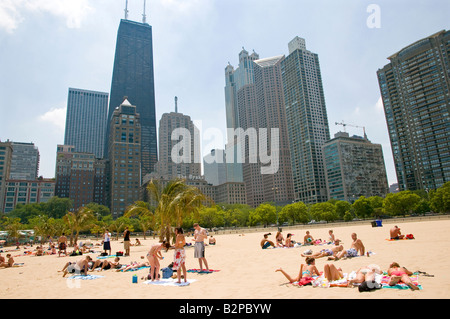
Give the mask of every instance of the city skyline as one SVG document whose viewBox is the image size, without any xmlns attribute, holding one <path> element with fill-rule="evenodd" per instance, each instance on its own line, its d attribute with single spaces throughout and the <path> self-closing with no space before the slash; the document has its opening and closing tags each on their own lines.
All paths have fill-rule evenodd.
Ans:
<svg viewBox="0 0 450 319">
<path fill-rule="evenodd" d="M 199 0 L 187 3 L 176 0 L 147 1 L 147 21 L 153 28 L 156 106 L 156 121 L 173 108 L 173 96 L 179 96 L 180 111 L 203 124 L 203 129 L 214 127 L 226 132 L 223 73 L 228 62 L 237 66 L 236 53 L 244 47 L 251 53 L 253 49 L 262 57 L 288 55 L 287 43 L 296 36 L 304 38 L 309 49 L 319 55 L 331 136 L 344 128 L 335 122 L 350 124 L 345 128 L 350 134 L 362 135 L 362 130 L 349 125 L 364 126 L 371 142 L 382 144 L 389 184 L 397 182 L 384 112 L 376 74 L 377 70 L 387 64 L 387 58 L 408 45 L 444 29 L 449 29 L 446 14 L 450 8 L 450 3 L 436 0 L 432 6 L 416 1 L 399 1 L 394 4 L 387 1 L 377 1 L 375 9 L 379 9 L 379 25 L 370 23 L 374 13 L 370 12 L 372 1 L 323 1 L 321 5 L 289 0 L 273 2 L 247 0 L 243 2 Z M 17 1 L 5 1 L 0 4 L 0 41 L 5 44 L 0 51 L 0 71 L 8 75 L 0 80 L 0 114 L 6 115 L 0 126 L 0 141 L 33 142 L 40 151 L 41 158 L 39 175 L 49 178 L 54 177 L 57 144 L 63 144 L 68 87 L 73 87 L 110 93 L 117 30 L 125 5 L 125 1 L 76 1 L 38 1 L 21 0 Z M 129 2 L 129 20 L 142 20 L 142 0 Z M 215 148 L 224 148 L 225 140 Z"/>
</svg>

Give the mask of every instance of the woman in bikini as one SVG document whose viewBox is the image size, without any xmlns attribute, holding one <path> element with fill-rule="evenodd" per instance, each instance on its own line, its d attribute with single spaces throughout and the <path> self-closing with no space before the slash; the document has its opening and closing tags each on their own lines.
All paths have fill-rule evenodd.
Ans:
<svg viewBox="0 0 450 319">
<path fill-rule="evenodd" d="M 183 230 L 181 227 L 175 229 L 176 237 L 176 239 L 174 247 L 175 250 L 174 255 L 173 270 L 178 272 L 177 273 L 177 279 L 178 279 L 177 283 L 181 283 L 181 270 L 183 271 L 184 281 L 185 282 L 187 282 L 186 274 L 185 259 L 186 258 L 185 251 L 184 247 L 186 243 L 185 238 L 183 234 Z"/>
<path fill-rule="evenodd" d="M 409 276 L 413 274 L 412 272 L 408 270 L 404 267 L 400 267 L 399 263 L 393 262 L 389 267 L 388 271 L 388 275 L 392 277 L 391 278 L 388 284 L 391 286 L 395 286 L 398 282 L 402 282 L 407 285 L 413 290 L 418 290 L 419 288 L 415 285 L 414 284 Z"/>
<path fill-rule="evenodd" d="M 290 283 L 297 282 L 298 282 L 303 285 L 307 284 L 311 282 L 313 276 L 318 276 L 320 275 L 318 270 L 315 265 L 315 258 L 311 257 L 307 257 L 305 261 L 306 265 L 305 264 L 301 264 L 299 273 L 294 279 L 281 268 L 277 269 L 276 272 L 280 271 L 289 281 Z"/>
<path fill-rule="evenodd" d="M 280 231 L 278 231 L 276 235 L 276 243 L 277 247 L 284 247 L 283 240 L 284 242 L 284 238 Z"/>
<path fill-rule="evenodd" d="M 151 281 L 155 281 L 155 279 L 158 279 L 158 275 L 160 270 L 160 266 L 159 259 L 163 260 L 163 257 L 161 253 L 161 249 L 165 247 L 166 253 L 169 248 L 170 244 L 164 241 L 160 244 L 157 244 L 153 245 L 147 255 L 147 258 L 149 262 L 151 268 L 150 269 L 150 276 L 149 276 Z"/>
</svg>

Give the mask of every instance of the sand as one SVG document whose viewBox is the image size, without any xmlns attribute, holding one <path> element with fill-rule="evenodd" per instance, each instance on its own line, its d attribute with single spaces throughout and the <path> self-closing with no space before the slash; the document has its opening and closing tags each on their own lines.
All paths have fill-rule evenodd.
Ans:
<svg viewBox="0 0 450 319">
<path fill-rule="evenodd" d="M 415 240 L 387 241 L 392 224 L 384 222 L 382 227 L 371 227 L 370 222 L 332 227 L 335 235 L 343 241 L 344 248 L 349 248 L 351 243 L 351 233 L 355 232 L 363 242 L 367 250 L 375 253 L 369 257 L 360 257 L 335 261 L 328 261 L 324 258 L 317 259 L 316 266 L 321 272 L 326 263 L 333 263 L 347 273 L 369 264 L 377 264 L 385 271 L 391 262 L 395 261 L 413 271 L 425 271 L 435 277 L 418 277 L 423 289 L 418 291 L 389 289 L 382 289 L 367 293 L 361 293 L 355 288 L 332 287 L 324 288 L 307 286 L 301 287 L 291 285 L 281 273 L 275 271 L 279 266 L 292 275 L 296 275 L 305 258 L 299 255 L 308 248 L 303 247 L 295 248 L 261 249 L 259 244 L 264 232 L 271 232 L 270 240 L 274 240 L 275 230 L 271 229 L 254 233 L 213 235 L 217 240 L 216 246 L 206 246 L 206 255 L 210 268 L 219 271 L 208 274 L 188 273 L 188 279 L 196 281 L 184 287 L 153 285 L 145 284 L 140 278 L 148 273 L 147 269 L 131 272 L 116 272 L 112 270 L 91 273 L 104 277 L 93 280 L 75 280 L 62 277 L 61 269 L 69 261 L 75 261 L 82 257 L 60 257 L 56 255 L 38 256 L 15 256 L 15 263 L 25 263 L 22 267 L 0 269 L 0 298 L 5 299 L 175 299 L 183 298 L 194 299 L 360 299 L 368 298 L 393 299 L 445 299 L 450 297 L 450 247 L 448 239 L 450 226 L 450 219 L 437 220 L 416 222 L 396 222 L 404 234 L 411 233 L 415 235 Z M 294 240 L 301 241 L 307 229 L 316 238 L 328 239 L 329 224 L 313 227 L 283 228 L 284 236 L 289 232 L 294 234 Z M 121 257 L 123 263 L 139 260 L 157 240 L 152 238 L 141 239 L 143 246 L 131 247 L 131 257 Z M 188 269 L 199 268 L 198 260 L 194 258 L 194 248 L 186 248 L 186 265 Z M 173 261 L 173 251 L 163 252 L 164 259 L 160 266 L 165 267 Z M 119 237 L 119 241 L 112 241 L 112 252 L 123 251 L 123 244 Z M 132 283 L 133 274 L 139 277 L 138 283 Z M 327 246 L 311 247 L 316 252 Z M 22 251 L 11 251 L 12 256 L 19 255 Z M 95 259 L 100 255 L 95 253 L 90 255 Z M 6 246 L 1 256 L 6 256 Z"/>
</svg>

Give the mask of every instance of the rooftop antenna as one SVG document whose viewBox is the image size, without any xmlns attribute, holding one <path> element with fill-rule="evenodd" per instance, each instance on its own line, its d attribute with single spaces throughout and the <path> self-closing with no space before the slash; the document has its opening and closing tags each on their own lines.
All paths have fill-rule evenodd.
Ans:
<svg viewBox="0 0 450 319">
<path fill-rule="evenodd" d="M 145 23 L 146 23 L 146 0 L 144 0 L 144 3 L 143 16 L 142 22 Z"/>
<path fill-rule="evenodd" d="M 175 113 L 178 113 L 178 109 L 177 104 L 178 98 L 179 97 L 175 96 Z"/>
<path fill-rule="evenodd" d="M 129 13 L 128 8 L 128 0 L 126 0 L 126 6 L 124 12 L 125 10 L 125 20 L 128 20 L 128 11 Z"/>
</svg>

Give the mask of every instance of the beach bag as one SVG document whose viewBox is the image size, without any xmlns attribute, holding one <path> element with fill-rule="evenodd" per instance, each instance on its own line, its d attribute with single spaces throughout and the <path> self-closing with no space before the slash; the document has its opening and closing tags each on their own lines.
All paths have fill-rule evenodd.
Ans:
<svg viewBox="0 0 450 319">
<path fill-rule="evenodd" d="M 116 251 L 116 256 L 123 256 L 123 252 L 122 251 L 118 251 L 117 253 Z"/>
<path fill-rule="evenodd" d="M 407 234 L 406 237 L 408 239 L 414 239 L 414 238 L 413 234 Z"/>
<path fill-rule="evenodd" d="M 173 274 L 173 270 L 171 268 L 167 267 L 161 269 L 162 274 L 162 278 L 165 279 L 171 278 Z"/>
</svg>

